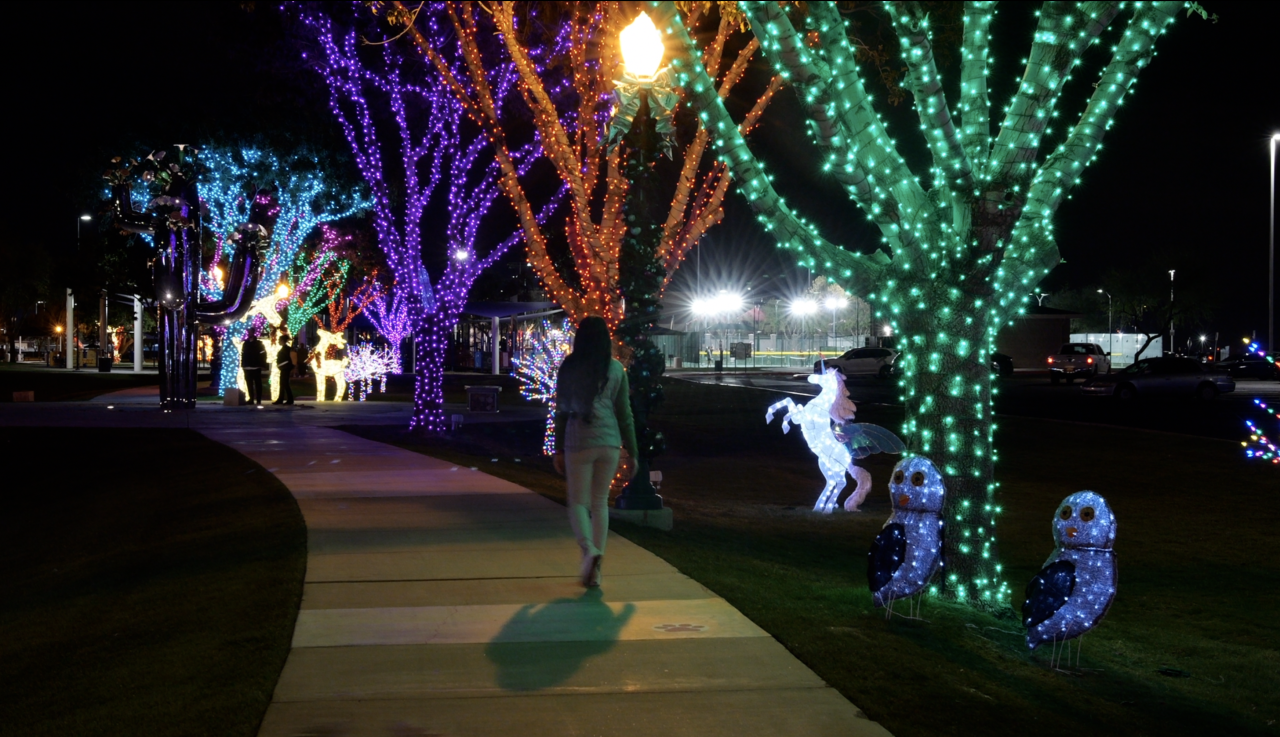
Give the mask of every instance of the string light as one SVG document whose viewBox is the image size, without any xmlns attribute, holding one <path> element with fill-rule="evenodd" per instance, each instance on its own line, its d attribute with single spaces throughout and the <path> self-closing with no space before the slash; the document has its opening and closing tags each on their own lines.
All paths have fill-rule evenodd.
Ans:
<svg viewBox="0 0 1280 737">
<path fill-rule="evenodd" d="M 1040 13 L 1024 75 L 993 139 L 987 83 L 994 2 L 966 3 L 957 110 L 950 111 L 933 54 L 929 19 L 910 4 L 889 4 L 920 125 L 932 156 L 928 191 L 906 164 L 862 82 L 846 21 L 834 3 L 811 3 L 803 33 L 776 2 L 745 0 L 738 3 L 775 74 L 791 80 L 809 121 L 808 135 L 823 155 L 823 173 L 835 180 L 881 233 L 883 249 L 869 254 L 851 253 L 827 241 L 774 190 L 771 179 L 734 124 L 698 59 L 699 53 L 673 2 L 652 0 L 648 5 L 689 102 L 761 223 L 798 264 L 869 298 L 877 318 L 897 337 L 900 397 L 907 410 L 902 432 L 913 451 L 932 457 L 947 480 L 947 590 L 961 601 L 998 608 L 1008 606 L 1009 590 L 996 555 L 996 482 L 990 358 L 999 330 L 1024 311 L 1027 292 L 1059 262 L 1051 217 L 1100 148 L 1103 135 L 1183 2 L 1113 4 L 1098 11 L 1083 3 L 1049 5 Z M 1122 11 L 1128 20 L 1079 121 L 1046 158 L 1040 152 L 1065 84 L 1083 56 Z"/>
</svg>

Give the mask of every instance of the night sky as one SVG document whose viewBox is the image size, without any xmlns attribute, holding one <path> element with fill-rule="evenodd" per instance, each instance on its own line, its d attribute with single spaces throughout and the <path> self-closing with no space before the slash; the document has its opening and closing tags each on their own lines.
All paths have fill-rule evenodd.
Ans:
<svg viewBox="0 0 1280 737">
<path fill-rule="evenodd" d="M 260 135 L 274 142 L 305 141 L 332 148 L 337 164 L 346 168 L 346 144 L 333 124 L 319 79 L 302 65 L 281 17 L 269 3 L 70 3 L 59 4 L 55 15 L 39 4 L 25 3 L 10 11 L 12 27 L 26 29 L 23 39 L 5 44 L 11 200 L 18 207 L 0 237 L 22 247 L 69 249 L 75 240 L 74 218 L 93 209 L 109 157 L 173 143 L 224 140 Z M 1110 269 L 1167 277 L 1167 269 L 1178 269 L 1178 281 L 1213 305 L 1212 317 L 1193 329 L 1239 334 L 1266 330 L 1268 179 L 1268 137 L 1280 128 L 1274 49 L 1280 4 L 1205 2 L 1219 23 L 1181 17 L 1161 42 L 1156 59 L 1141 77 L 1083 182 L 1056 216 L 1060 248 L 1067 263 L 1048 277 L 1044 290 L 1097 289 Z M 751 139 L 776 176 L 775 187 L 831 239 L 858 250 L 874 247 L 879 239 L 836 186 L 818 176 L 817 152 L 804 135 L 794 95 L 784 89 Z M 781 297 L 800 288 L 806 280 L 759 230 L 742 199 L 731 193 L 725 222 L 706 239 L 701 257 L 704 290 L 751 282 Z M 993 118 L 1006 99 L 1031 36 L 1030 7 L 1006 2 L 996 22 Z M 891 132 L 910 150 L 915 132 L 908 103 L 887 112 Z M 1060 104 L 1064 124 L 1081 109 L 1092 75 Z M 688 293 L 696 276 L 696 256 L 691 255 L 674 291 Z"/>
</svg>

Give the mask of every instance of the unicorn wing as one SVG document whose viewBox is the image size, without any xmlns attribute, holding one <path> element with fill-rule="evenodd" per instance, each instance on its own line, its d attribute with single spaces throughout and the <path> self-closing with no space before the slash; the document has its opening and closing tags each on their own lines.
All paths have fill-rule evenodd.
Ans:
<svg viewBox="0 0 1280 737">
<path fill-rule="evenodd" d="M 905 444 L 893 433 L 882 427 L 868 423 L 848 423 L 842 429 L 844 434 L 848 436 L 847 445 L 854 459 L 860 459 L 876 453 L 888 453 L 899 454 L 905 450 Z"/>
</svg>

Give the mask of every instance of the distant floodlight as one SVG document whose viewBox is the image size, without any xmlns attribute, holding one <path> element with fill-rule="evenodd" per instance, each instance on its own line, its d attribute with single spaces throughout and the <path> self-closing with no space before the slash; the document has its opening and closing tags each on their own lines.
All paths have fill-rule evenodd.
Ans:
<svg viewBox="0 0 1280 737">
<path fill-rule="evenodd" d="M 714 298 L 713 303 L 717 312 L 723 314 L 738 312 L 744 308 L 744 299 L 741 294 L 722 291 Z"/>
<path fill-rule="evenodd" d="M 457 249 L 453 255 L 456 260 L 460 262 L 464 262 L 468 260 L 470 255 L 468 251 L 464 249 Z"/>
<path fill-rule="evenodd" d="M 826 297 L 825 303 L 825 307 L 830 310 L 836 310 L 841 309 L 847 305 L 847 299 L 841 296 L 833 296 Z"/>
<path fill-rule="evenodd" d="M 804 298 L 792 301 L 790 308 L 791 315 L 806 316 L 812 314 L 817 311 L 818 307 L 817 303 L 813 299 Z"/>
<path fill-rule="evenodd" d="M 892 336 L 892 327 L 886 324 L 883 328 L 884 336 Z"/>
<path fill-rule="evenodd" d="M 89 221 L 92 219 L 90 215 L 86 214 L 80 216 L 80 220 L 85 221 Z"/>
</svg>

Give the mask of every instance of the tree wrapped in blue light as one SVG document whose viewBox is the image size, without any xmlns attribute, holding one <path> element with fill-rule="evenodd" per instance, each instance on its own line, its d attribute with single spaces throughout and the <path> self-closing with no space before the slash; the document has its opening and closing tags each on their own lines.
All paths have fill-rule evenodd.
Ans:
<svg viewBox="0 0 1280 737">
<path fill-rule="evenodd" d="M 1199 6 L 1180 2 L 1043 3 L 1019 84 L 1000 119 L 993 114 L 988 87 L 995 2 L 967 2 L 963 5 L 958 94 L 948 99 L 934 51 L 930 18 L 921 3 L 887 2 L 883 6 L 897 36 L 923 143 L 933 161 L 928 172 L 913 172 L 872 101 L 857 60 L 858 50 L 838 3 L 809 3 L 803 21 L 794 21 L 787 6 L 770 0 L 743 0 L 738 3 L 773 70 L 792 83 L 808 121 L 807 135 L 823 156 L 822 175 L 841 185 L 857 210 L 879 230 L 884 250 L 856 254 L 828 241 L 775 191 L 770 177 L 730 117 L 673 2 L 653 0 L 648 5 L 691 105 L 763 226 L 798 263 L 868 298 L 896 336 L 906 419 L 902 430 L 911 451 L 931 457 L 946 478 L 946 591 L 955 598 L 980 605 L 1007 608 L 1009 589 L 995 550 L 997 515 L 990 356 L 998 330 L 1025 312 L 1026 295 L 1061 259 L 1053 234 L 1053 215 L 1099 151 L 1105 133 L 1177 12 Z M 1122 26 L 1076 121 L 1058 120 L 1060 96 L 1086 54 L 1113 24 Z"/>
<path fill-rule="evenodd" d="M 474 280 L 522 238 L 518 230 L 502 240 L 481 236 L 481 223 L 500 192 L 489 139 L 468 121 L 467 112 L 450 92 L 413 68 L 417 61 L 406 57 L 393 44 L 365 45 L 353 24 L 376 21 L 358 6 L 329 15 L 317 4 L 295 5 L 319 47 L 319 52 L 306 54 L 329 86 L 331 109 L 351 145 L 355 161 L 373 196 L 374 223 L 379 244 L 394 275 L 394 290 L 413 328 L 415 352 L 415 407 L 410 427 L 432 433 L 445 430 L 442 381 L 448 341 Z M 420 10 L 419 24 L 443 49 L 457 46 L 449 41 L 451 26 L 438 7 L 426 6 Z M 505 66 L 489 76 L 491 103 L 500 109 L 518 92 L 514 70 Z M 521 174 L 542 154 L 535 141 L 514 152 Z M 428 207 L 442 197 L 448 223 L 423 228 Z M 540 213 L 545 217 L 561 198 L 559 194 Z"/>
<path fill-rule="evenodd" d="M 556 326 L 546 320 L 542 321 L 540 328 L 530 333 L 519 357 L 513 358 L 516 374 L 522 383 L 521 394 L 526 399 L 543 402 L 546 409 L 546 417 L 543 448 L 544 455 L 553 455 L 555 446 L 554 419 L 556 407 L 555 401 L 559 368 L 565 358 L 571 350 L 575 329 L 569 319 L 565 318 Z"/>
<path fill-rule="evenodd" d="M 274 293 L 294 264 L 304 240 L 320 225 L 354 215 L 369 205 L 359 193 L 340 186 L 322 169 L 316 156 L 300 151 L 284 157 L 256 147 L 209 148 L 202 156 L 208 170 L 199 185 L 199 195 L 208 212 L 205 222 L 215 239 L 215 255 L 209 267 L 201 276 L 202 291 L 206 298 L 217 298 L 221 292 L 220 265 L 233 249 L 229 238 L 238 226 L 249 221 L 264 223 L 269 231 L 270 240 L 254 299 L 263 299 Z M 250 319 L 235 322 L 225 327 L 219 393 L 236 386 L 239 369 L 238 351 L 224 349 L 232 345 L 231 339 L 242 339 L 252 322 L 262 320 L 258 315 Z"/>
</svg>

